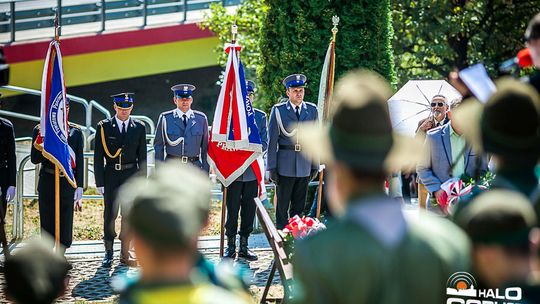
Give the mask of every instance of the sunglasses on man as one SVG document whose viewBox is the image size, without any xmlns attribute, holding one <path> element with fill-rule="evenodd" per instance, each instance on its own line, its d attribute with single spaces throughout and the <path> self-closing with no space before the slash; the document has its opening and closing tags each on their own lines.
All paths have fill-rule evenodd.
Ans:
<svg viewBox="0 0 540 304">
<path fill-rule="evenodd" d="M 442 107 L 446 104 L 442 102 L 435 103 L 437 102 L 432 102 L 431 105 L 431 107 L 437 107 L 435 106 L 440 107 Z"/>
</svg>

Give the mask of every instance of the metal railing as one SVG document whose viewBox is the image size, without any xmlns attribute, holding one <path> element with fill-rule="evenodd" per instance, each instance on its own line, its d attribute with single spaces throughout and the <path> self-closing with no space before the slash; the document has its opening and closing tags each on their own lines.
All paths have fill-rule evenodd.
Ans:
<svg viewBox="0 0 540 304">
<path fill-rule="evenodd" d="M 92 136 L 95 132 L 95 128 L 92 126 L 93 114 L 93 108 L 97 110 L 107 118 L 111 117 L 110 111 L 94 100 L 88 101 L 86 99 L 74 95 L 66 94 L 70 101 L 80 104 L 83 106 L 85 113 L 85 125 L 75 124 L 81 127 L 85 136 L 85 151 L 89 151 L 90 146 L 88 141 L 89 137 L 91 142 Z M 40 118 L 36 116 L 8 111 L 0 110 L 0 114 L 3 115 L 21 119 L 39 122 Z M 41 96 L 41 91 L 32 89 L 8 85 L 0 87 L 0 88 L 13 91 L 37 96 Z M 132 115 L 132 117 L 140 120 L 149 126 L 149 131 L 148 135 L 153 135 L 155 132 L 155 124 L 151 118 L 141 115 Z"/>
<path fill-rule="evenodd" d="M 88 1 L 88 3 L 68 4 L 61 0 L 52 1 L 41 1 L 46 3 L 32 8 L 23 10 L 17 8 L 16 4 L 23 2 L 33 2 L 28 0 L 4 1 L 9 3 L 9 10 L 0 13 L 0 33 L 10 33 L 9 43 L 16 42 L 16 31 L 50 28 L 54 27 L 54 20 L 59 7 L 59 22 L 60 26 L 94 23 L 101 23 L 100 32 L 106 31 L 106 21 L 133 18 L 142 18 L 141 28 L 147 26 L 149 16 L 181 13 L 181 18 L 177 22 L 183 23 L 187 22 L 187 12 L 208 9 L 212 3 L 220 3 L 224 6 L 232 6 L 240 4 L 243 0 L 100 0 Z M 131 25 L 125 27 L 132 27 Z"/>
<path fill-rule="evenodd" d="M 13 204 L 13 216 L 12 235 L 14 240 L 22 240 L 24 237 L 24 206 L 23 204 L 25 199 L 38 199 L 37 190 L 39 171 L 39 164 L 31 168 L 26 168 L 26 166 L 31 157 L 30 154 L 23 157 L 19 163 L 17 175 L 17 190 L 15 199 L 8 204 Z M 90 170 L 90 165 L 94 166 L 93 157 L 93 152 L 84 152 L 84 187 L 85 191 L 88 187 L 88 178 Z M 35 171 L 35 181 L 33 194 L 24 194 L 25 182 L 25 173 L 31 171 Z M 211 196 L 213 200 L 222 200 L 222 194 L 223 194 L 219 188 L 214 187 L 211 191 Z M 83 200 L 103 200 L 102 195 L 89 195 L 87 194 L 82 197 Z M 147 169 L 149 176 L 155 167 L 155 163 L 147 162 Z M 274 188 L 274 183 L 266 184 L 267 192 Z M 153 146 L 147 146 L 148 155 L 154 151 Z M 319 182 L 310 182 L 309 187 L 317 186 Z M 30 138 L 20 138 L 16 141 L 28 140 Z M 258 225 L 256 221 L 255 225 Z"/>
</svg>

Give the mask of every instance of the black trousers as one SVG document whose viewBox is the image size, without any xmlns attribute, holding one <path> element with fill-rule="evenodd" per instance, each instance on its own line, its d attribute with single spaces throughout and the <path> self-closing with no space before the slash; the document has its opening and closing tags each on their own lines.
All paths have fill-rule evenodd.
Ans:
<svg viewBox="0 0 540 304">
<path fill-rule="evenodd" d="M 39 213 L 40 215 L 40 224 L 42 232 L 46 232 L 55 238 L 55 175 L 42 171 L 40 174 L 38 185 Z M 60 243 L 67 248 L 71 247 L 72 241 L 74 202 L 74 194 L 75 190 L 64 177 L 60 177 Z"/>
<path fill-rule="evenodd" d="M 237 233 L 238 223 L 238 216 L 240 212 L 241 221 L 240 230 L 238 234 L 243 237 L 248 237 L 253 230 L 253 225 L 255 216 L 256 208 L 254 200 L 258 193 L 258 185 L 256 180 L 247 182 L 237 181 L 233 182 L 228 188 L 226 205 L 227 207 L 227 217 L 225 226 L 226 234 L 228 239 L 235 238 Z"/>
<path fill-rule="evenodd" d="M 0 224 L 3 225 L 5 224 L 5 218 L 7 210 L 7 202 L 6 198 L 7 194 L 7 189 L 9 188 L 8 175 L 9 174 L 8 170 L 4 168 L 0 168 L 0 184 L 1 192 L 2 192 L 0 196 Z"/>
<path fill-rule="evenodd" d="M 276 218 L 276 229 L 282 229 L 287 225 L 289 217 L 292 217 L 296 215 L 300 215 L 304 209 L 306 201 L 308 187 L 309 181 L 309 177 L 289 177 L 279 175 L 279 183 L 277 186 L 277 195 Z"/>
<path fill-rule="evenodd" d="M 120 210 L 120 206 L 116 200 L 119 188 L 132 176 L 137 172 L 136 168 L 129 169 L 121 171 L 117 171 L 108 166 L 105 168 L 104 189 L 104 241 L 112 241 L 116 238 L 115 221 L 120 211 L 122 217 L 121 220 L 121 229 L 119 237 L 121 240 L 125 238 L 127 231 L 127 224 L 125 219 L 126 215 L 123 210 Z"/>
</svg>

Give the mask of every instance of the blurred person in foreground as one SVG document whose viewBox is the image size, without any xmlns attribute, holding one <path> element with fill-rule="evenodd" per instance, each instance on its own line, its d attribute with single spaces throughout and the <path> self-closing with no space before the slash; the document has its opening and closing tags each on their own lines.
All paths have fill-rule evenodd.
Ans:
<svg viewBox="0 0 540 304">
<path fill-rule="evenodd" d="M 301 303 L 445 303 L 446 281 L 453 272 L 468 270 L 470 245 L 464 233 L 449 221 L 422 213 L 422 219 L 406 218 L 401 205 L 383 193 L 382 185 L 386 174 L 385 163 L 389 164 L 394 157 L 413 158 L 397 145 L 402 141 L 394 138 L 386 103 L 391 93 L 388 83 L 380 76 L 371 71 L 351 72 L 337 83 L 333 103 L 334 113 L 332 123 L 324 132 L 313 126 L 305 126 L 301 143 L 307 152 L 320 151 L 320 160 L 330 165 L 329 185 L 330 207 L 340 218 L 326 230 L 297 244 L 293 263 L 298 286 L 296 300 Z"/>
<path fill-rule="evenodd" d="M 483 193 L 475 197 L 470 205 L 464 208 L 455 220 L 465 231 L 472 241 L 473 245 L 472 255 L 474 276 L 477 281 L 476 289 L 501 288 L 517 286 L 523 288 L 525 303 L 540 303 L 540 287 L 532 285 L 527 282 L 531 279 L 533 261 L 535 250 L 537 250 L 540 236 L 539 229 L 535 227 L 537 220 L 530 202 L 525 196 L 518 192 L 508 190 L 498 189 Z"/>
<path fill-rule="evenodd" d="M 496 176 L 491 183 L 491 189 L 499 188 L 517 191 L 534 201 L 539 192 L 538 181 L 534 170 L 540 156 L 540 96 L 530 85 L 508 78 L 496 81 L 497 91 L 489 99 L 486 104 L 482 104 L 476 100 L 472 99 L 468 101 L 456 111 L 453 121 L 464 130 L 464 134 L 471 143 L 486 153 L 490 153 Z"/>
<path fill-rule="evenodd" d="M 138 281 L 129 286 L 120 294 L 120 303 L 249 303 L 249 295 L 234 293 L 205 281 L 195 265 L 200 257 L 197 251 L 197 240 L 199 233 L 205 224 L 209 213 L 211 184 L 206 175 L 200 169 L 187 165 L 175 164 L 170 162 L 156 168 L 156 173 L 149 178 L 140 177 L 129 182 L 119 192 L 120 203 L 127 208 L 127 222 L 141 269 Z"/>
<path fill-rule="evenodd" d="M 62 296 L 67 289 L 69 280 L 67 276 L 70 266 L 62 255 L 51 250 L 54 245 L 53 240 L 49 237 L 42 236 L 42 239 L 31 241 L 21 249 L 15 252 L 11 258 L 6 261 L 4 273 L 6 283 L 5 290 L 8 299 L 20 304 L 46 304 L 53 303 L 55 299 Z"/>
</svg>

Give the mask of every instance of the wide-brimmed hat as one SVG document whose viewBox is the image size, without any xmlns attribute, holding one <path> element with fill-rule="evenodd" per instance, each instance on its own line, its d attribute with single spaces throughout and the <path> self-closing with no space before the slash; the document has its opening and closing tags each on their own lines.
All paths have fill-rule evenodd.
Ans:
<svg viewBox="0 0 540 304">
<path fill-rule="evenodd" d="M 497 90 L 488 100 L 485 104 L 481 104 L 478 100 L 470 99 L 465 102 L 452 113 L 452 118 L 460 130 L 462 130 L 468 141 L 479 150 L 509 157 L 538 157 L 540 153 L 540 97 L 535 89 L 529 85 L 509 78 L 505 78 L 496 82 Z"/>
<path fill-rule="evenodd" d="M 149 177 L 143 176 L 128 181 L 120 190 L 118 201 L 125 210 L 128 224 L 132 231 L 156 248 L 187 248 L 192 240 L 200 231 L 206 222 L 210 208 L 211 190 L 211 184 L 207 176 L 203 174 L 201 170 L 190 165 L 183 165 L 171 162 L 167 162 L 156 168 L 156 172 Z"/>
<path fill-rule="evenodd" d="M 530 202 L 525 196 L 518 192 L 507 190 L 496 189 L 481 194 L 471 201 L 455 218 L 455 222 L 465 230 L 474 243 L 491 244 L 497 244 L 505 246 L 528 246 L 529 242 L 529 233 L 536 224 L 537 220 L 534 210 Z"/>
<path fill-rule="evenodd" d="M 408 139 L 394 135 L 388 111 L 387 101 L 391 94 L 391 89 L 386 80 L 374 72 L 365 70 L 360 70 L 349 73 L 337 82 L 335 93 L 331 102 L 331 122 L 327 122 L 322 128 L 312 123 L 299 126 L 299 139 L 302 149 L 307 156 L 318 159 L 323 163 L 330 164 L 335 160 L 345 163 L 352 168 L 359 169 L 369 173 L 379 173 L 385 170 L 397 170 L 406 167 L 413 168 L 418 158 L 421 145 L 412 138 Z"/>
</svg>

